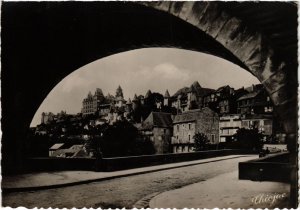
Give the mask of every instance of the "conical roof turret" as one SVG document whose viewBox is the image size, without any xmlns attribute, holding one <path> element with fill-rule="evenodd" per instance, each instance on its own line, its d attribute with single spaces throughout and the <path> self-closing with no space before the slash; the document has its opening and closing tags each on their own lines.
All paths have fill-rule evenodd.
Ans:
<svg viewBox="0 0 300 210">
<path fill-rule="evenodd" d="M 138 101 L 137 95 L 135 93 L 133 100 L 131 101 L 135 102 L 133 101 Z"/>
<path fill-rule="evenodd" d="M 130 105 L 131 103 L 132 105 L 131 99 L 129 98 L 126 104 Z"/>
<path fill-rule="evenodd" d="M 169 98 L 170 96 L 169 91 L 168 93 L 168 89 L 167 89 L 164 95 L 164 98 Z"/>
<path fill-rule="evenodd" d="M 152 94 L 151 90 L 148 90 L 145 96 L 145 98 L 147 98 Z"/>
</svg>

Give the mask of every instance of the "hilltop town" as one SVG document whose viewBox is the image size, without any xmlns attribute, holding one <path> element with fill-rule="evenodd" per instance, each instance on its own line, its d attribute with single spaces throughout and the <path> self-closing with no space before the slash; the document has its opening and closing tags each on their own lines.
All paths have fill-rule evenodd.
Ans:
<svg viewBox="0 0 300 210">
<path fill-rule="evenodd" d="M 196 81 L 188 87 L 183 87 L 171 96 L 167 89 L 164 95 L 149 91 L 144 95 L 134 95 L 132 99 L 125 100 L 121 86 L 116 89 L 115 95 L 108 94 L 105 96 L 101 89 L 97 88 L 93 95 L 90 91 L 82 102 L 82 108 L 80 113 L 73 115 L 63 111 L 57 114 L 43 112 L 41 118 L 41 124 L 31 130 L 31 137 L 47 139 L 48 144 L 39 148 L 37 140 L 30 145 L 41 151 L 33 154 L 46 155 L 57 157 L 77 157 L 94 156 L 95 150 L 91 149 L 91 139 L 100 139 L 104 136 L 104 131 L 119 132 L 117 126 L 135 130 L 134 135 L 136 139 L 135 144 L 142 146 L 138 153 L 132 152 L 127 154 L 157 154 L 191 152 L 195 151 L 195 135 L 200 133 L 205 135 L 211 149 L 216 149 L 233 141 L 238 129 L 256 129 L 262 136 L 264 142 L 284 142 L 284 136 L 281 126 L 273 112 L 273 105 L 266 91 L 261 84 L 254 85 L 244 88 L 235 89 L 227 85 L 216 89 L 204 88 Z M 109 137 L 111 142 L 119 138 L 126 138 L 127 131 L 123 129 L 122 136 Z M 120 146 L 122 144 L 116 143 L 107 150 Z M 129 138 L 123 149 L 132 143 Z M 100 146 L 103 152 L 105 148 Z"/>
</svg>

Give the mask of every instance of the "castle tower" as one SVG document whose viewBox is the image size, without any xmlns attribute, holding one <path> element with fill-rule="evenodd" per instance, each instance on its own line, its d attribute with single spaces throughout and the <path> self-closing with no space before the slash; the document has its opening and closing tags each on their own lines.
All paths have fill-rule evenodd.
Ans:
<svg viewBox="0 0 300 210">
<path fill-rule="evenodd" d="M 121 85 L 119 85 L 116 91 L 115 103 L 117 107 L 121 107 L 123 106 L 125 102 L 122 89 L 120 86 Z"/>
<path fill-rule="evenodd" d="M 136 94 L 135 94 L 133 99 L 132 102 L 132 107 L 134 111 L 138 108 L 138 99 Z"/>
<path fill-rule="evenodd" d="M 47 115 L 43 112 L 42 111 L 41 118 L 41 124 L 45 124 L 46 119 L 45 121 L 45 115 Z"/>
<path fill-rule="evenodd" d="M 129 98 L 126 104 L 126 112 L 131 112 L 132 110 L 132 103 L 130 98 Z"/>
<path fill-rule="evenodd" d="M 166 106 L 170 106 L 170 95 L 167 89 L 164 96 L 164 104 L 162 105 Z"/>
<path fill-rule="evenodd" d="M 148 90 L 145 96 L 145 100 L 146 99 L 152 94 L 151 90 Z"/>
<path fill-rule="evenodd" d="M 123 99 L 124 98 L 122 89 L 120 85 L 119 85 L 116 91 L 116 93 L 115 97 L 118 98 L 119 98 L 119 97 Z"/>
</svg>

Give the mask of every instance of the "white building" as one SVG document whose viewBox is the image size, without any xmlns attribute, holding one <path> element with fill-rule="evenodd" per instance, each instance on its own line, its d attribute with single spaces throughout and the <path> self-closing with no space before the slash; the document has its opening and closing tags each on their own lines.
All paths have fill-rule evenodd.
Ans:
<svg viewBox="0 0 300 210">
<path fill-rule="evenodd" d="M 242 123 L 241 116 L 238 114 L 232 114 L 228 115 L 220 116 L 219 127 L 220 142 L 226 142 L 232 140 L 233 136 L 236 132 L 238 129 L 242 127 Z"/>
</svg>

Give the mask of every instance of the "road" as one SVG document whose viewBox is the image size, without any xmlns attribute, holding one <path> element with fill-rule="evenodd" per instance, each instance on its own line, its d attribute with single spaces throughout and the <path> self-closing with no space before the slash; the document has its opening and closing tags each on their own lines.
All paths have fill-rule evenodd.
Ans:
<svg viewBox="0 0 300 210">
<path fill-rule="evenodd" d="M 21 206 L 29 208 L 39 207 L 48 208 L 48 207 L 57 208 L 81 208 L 85 207 L 102 208 L 132 208 L 135 203 L 144 197 L 153 193 L 167 191 L 179 188 L 188 185 L 210 179 L 219 175 L 238 170 L 238 162 L 246 161 L 257 157 L 255 156 L 248 156 L 214 162 L 179 168 L 126 177 L 80 185 L 54 189 L 36 191 L 2 194 L 2 206 L 9 206 L 15 208 Z"/>
</svg>

